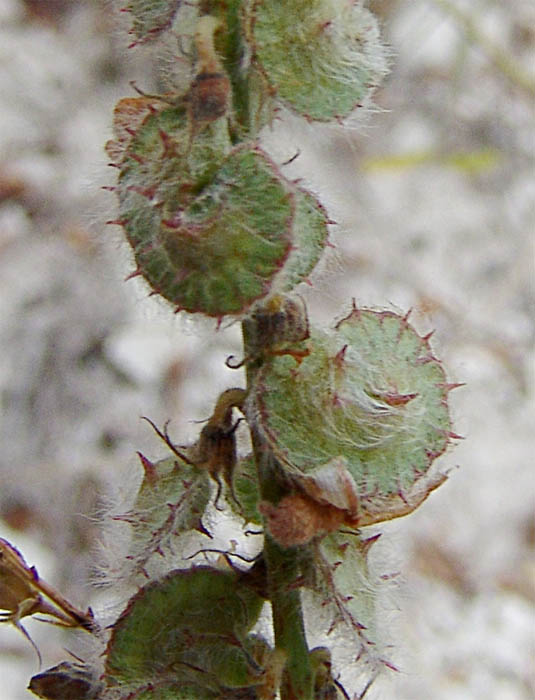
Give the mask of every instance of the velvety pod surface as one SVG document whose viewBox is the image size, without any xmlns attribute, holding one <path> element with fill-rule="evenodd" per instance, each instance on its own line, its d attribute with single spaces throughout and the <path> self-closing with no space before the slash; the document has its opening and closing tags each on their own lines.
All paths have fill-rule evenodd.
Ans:
<svg viewBox="0 0 535 700">
<path fill-rule="evenodd" d="M 367 558 L 369 550 L 378 537 L 363 540 L 355 534 L 337 532 L 326 536 L 310 545 L 308 551 L 311 561 L 310 567 L 304 566 L 305 587 L 313 590 L 317 595 L 317 603 L 329 611 L 332 617 L 330 624 L 331 628 L 339 628 L 340 633 L 353 638 L 360 649 L 360 662 L 372 676 L 382 663 L 382 646 L 378 628 L 378 623 L 380 612 L 377 608 L 377 586 L 369 574 Z"/>
<path fill-rule="evenodd" d="M 451 433 L 444 369 L 432 353 L 427 339 L 420 337 L 404 318 L 391 312 L 353 309 L 352 313 L 337 325 L 332 335 L 314 331 L 310 340 L 310 354 L 299 362 L 290 355 L 272 358 L 260 373 L 251 406 L 272 449 L 293 479 L 298 479 L 311 496 L 357 515 L 352 504 L 357 499 L 361 525 L 405 514 L 416 507 L 445 477 L 428 474 L 431 462 L 447 448 Z M 346 495 L 329 492 L 338 484 L 347 491 Z"/>
<path fill-rule="evenodd" d="M 343 0 L 256 0 L 251 11 L 252 39 L 255 57 L 276 95 L 294 110 L 309 119 L 323 121 L 345 118 L 361 103 L 365 101 L 387 71 L 384 50 L 380 42 L 376 19 L 360 3 Z"/>
<path fill-rule="evenodd" d="M 254 662 L 248 650 L 247 631 L 255 624 L 264 600 L 251 588 L 242 584 L 235 572 L 225 572 L 207 567 L 199 567 L 189 570 L 175 570 L 160 580 L 148 584 L 132 598 L 114 626 L 107 650 L 105 681 L 110 689 L 117 686 L 137 692 L 148 686 L 197 687 L 201 697 L 211 697 L 208 693 L 223 688 L 246 687 L 254 683 L 261 670 Z M 168 698 L 167 691 L 161 697 Z"/>
<path fill-rule="evenodd" d="M 140 454 L 141 462 L 145 469 L 145 474 L 135 501 L 130 511 L 118 517 L 130 524 L 132 531 L 128 560 L 131 567 L 131 573 L 146 575 L 147 566 L 153 556 L 159 563 L 163 554 L 173 550 L 173 543 L 180 534 L 201 527 L 201 518 L 210 497 L 210 486 L 208 473 L 184 462 L 174 456 L 152 463 Z"/>
<path fill-rule="evenodd" d="M 281 175 L 276 166 L 259 148 L 252 146 L 230 147 L 224 119 L 214 122 L 193 137 L 184 109 L 164 107 L 144 98 L 125 100 L 117 108 L 115 121 L 116 139 L 108 144 L 108 153 L 120 170 L 117 192 L 120 204 L 118 221 L 124 228 L 135 257 L 138 273 L 144 277 L 155 291 L 176 305 L 177 309 L 217 317 L 244 312 L 257 300 L 270 292 L 274 281 L 294 247 L 293 220 L 310 227 L 313 241 L 326 233 L 326 223 L 321 209 Z M 288 275 L 294 280 L 312 267 L 321 251 L 314 242 L 314 252 L 295 257 Z M 125 123 L 133 120 L 137 128 L 125 128 Z"/>
<path fill-rule="evenodd" d="M 326 212 L 313 195 L 304 190 L 296 189 L 295 194 L 296 208 L 292 231 L 293 235 L 293 245 L 289 257 L 275 286 L 278 292 L 291 291 L 300 283 L 306 280 L 320 259 L 327 244 L 328 236 L 328 229 L 327 225 L 328 219 Z"/>
</svg>

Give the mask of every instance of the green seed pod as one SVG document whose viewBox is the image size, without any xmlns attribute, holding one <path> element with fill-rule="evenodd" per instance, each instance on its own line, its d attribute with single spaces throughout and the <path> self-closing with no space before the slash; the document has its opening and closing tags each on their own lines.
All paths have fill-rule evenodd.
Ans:
<svg viewBox="0 0 535 700">
<path fill-rule="evenodd" d="M 272 92 L 293 110 L 310 120 L 327 121 L 346 118 L 356 108 L 366 102 L 387 71 L 386 52 L 380 41 L 375 17 L 358 3 L 345 0 L 255 0 L 251 5 L 248 30 L 255 60 L 265 75 Z"/>
<path fill-rule="evenodd" d="M 313 331 L 309 344 L 309 355 L 296 360 L 290 355 L 269 358 L 259 374 L 246 409 L 251 422 L 259 427 L 290 480 L 309 498 L 320 504 L 345 512 L 350 526 L 365 525 L 400 516 L 413 511 L 446 477 L 430 470 L 431 464 L 447 447 L 452 436 L 447 397 L 452 385 L 447 385 L 442 365 L 432 354 L 427 337 L 420 337 L 403 317 L 389 311 L 360 310 L 354 307 L 349 316 L 338 323 L 332 335 Z"/>
<path fill-rule="evenodd" d="M 179 308 L 192 312 L 199 311 L 211 316 L 243 313 L 258 299 L 264 297 L 272 287 L 274 279 L 284 264 L 290 252 L 292 243 L 292 226 L 295 208 L 294 197 L 288 185 L 277 172 L 273 163 L 259 150 L 241 146 L 230 153 L 208 185 L 181 211 L 164 209 L 160 238 L 163 247 L 159 253 L 165 256 L 170 269 L 157 282 L 161 288 L 160 293 L 177 304 Z M 138 264 L 143 268 L 143 262 L 138 257 Z"/>
<path fill-rule="evenodd" d="M 248 522 L 260 525 L 262 521 L 260 514 L 258 510 L 259 494 L 255 460 L 252 454 L 239 460 L 233 471 L 232 480 L 232 490 L 234 498 L 229 499 L 229 505 L 236 514 L 242 517 Z"/>
<path fill-rule="evenodd" d="M 249 651 L 246 634 L 258 619 L 264 600 L 247 582 L 247 575 L 204 567 L 197 567 L 189 570 L 177 570 L 139 590 L 114 625 L 106 653 L 104 681 L 109 688 L 117 687 L 134 692 L 155 685 L 175 684 L 179 687 L 195 687 L 200 689 L 199 698 L 206 691 L 217 691 L 222 688 L 239 688 L 254 685 L 260 678 L 262 670 Z"/>
<path fill-rule="evenodd" d="M 194 529 L 203 530 L 201 519 L 210 497 L 209 475 L 207 471 L 186 463 L 177 457 L 170 457 L 153 463 L 139 453 L 144 472 L 144 477 L 134 504 L 129 512 L 115 518 L 129 523 L 133 529 L 128 560 L 133 568 L 133 573 L 143 573 L 150 559 L 156 555 L 159 559 L 171 547 L 173 539 L 184 532 Z"/>
<path fill-rule="evenodd" d="M 320 259 L 327 244 L 328 236 L 328 218 L 325 209 L 309 192 L 297 188 L 294 193 L 296 203 L 295 216 L 292 229 L 293 239 L 292 250 L 280 276 L 275 283 L 275 291 L 280 292 L 288 292 L 295 288 L 300 282 L 306 281 Z"/>
<path fill-rule="evenodd" d="M 346 638 L 353 636 L 358 653 L 359 673 L 367 678 L 374 677 L 384 665 L 390 665 L 389 661 L 384 658 L 378 623 L 377 599 L 378 587 L 370 573 L 367 560 L 369 551 L 379 535 L 364 540 L 355 534 L 336 533 L 327 536 L 308 547 L 309 566 L 304 565 L 305 586 L 313 591 L 317 599 L 317 605 L 330 612 L 330 630 L 335 629 Z M 340 697 L 335 692 L 336 685 L 332 681 L 329 657 L 318 649 L 311 652 L 316 655 L 316 660 L 328 663 L 319 665 L 316 683 L 324 692 L 331 690 L 333 699 Z"/>
<path fill-rule="evenodd" d="M 174 304 L 177 310 L 202 313 L 214 317 L 243 314 L 258 300 L 274 292 L 286 291 L 307 278 L 327 243 L 327 218 L 322 208 L 310 194 L 298 188 L 284 177 L 276 166 L 260 148 L 247 144 L 231 149 L 225 118 L 206 123 L 193 139 L 186 107 L 163 108 L 148 97 L 121 101 L 116 110 L 116 138 L 108 144 L 107 151 L 120 171 L 117 193 L 119 200 L 119 223 L 123 226 L 137 262 L 136 275 L 142 275 L 156 292 Z"/>
</svg>

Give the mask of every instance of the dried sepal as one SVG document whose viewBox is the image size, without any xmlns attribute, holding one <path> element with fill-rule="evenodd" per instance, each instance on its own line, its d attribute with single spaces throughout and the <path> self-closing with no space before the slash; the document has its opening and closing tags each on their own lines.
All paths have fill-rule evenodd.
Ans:
<svg viewBox="0 0 535 700">
<path fill-rule="evenodd" d="M 327 463 L 298 479 L 298 483 L 308 496 L 316 502 L 332 506 L 345 512 L 348 520 L 352 519 L 359 522 L 359 500 L 355 482 L 347 467 L 347 460 L 342 457 L 335 457 Z"/>
<path fill-rule="evenodd" d="M 244 331 L 247 337 L 247 344 L 250 354 L 240 365 L 264 356 L 273 355 L 291 354 L 295 357 L 305 356 L 308 351 L 304 342 L 309 338 L 309 323 L 307 309 L 304 301 L 299 295 L 281 294 L 274 294 L 265 301 L 256 305 L 248 318 L 244 320 Z"/>
<path fill-rule="evenodd" d="M 199 438 L 193 445 L 177 447 L 170 438 L 166 426 L 162 432 L 153 422 L 146 418 L 158 435 L 178 458 L 185 463 L 209 474 L 216 482 L 218 487 L 216 499 L 216 505 L 222 492 L 222 478 L 232 491 L 232 475 L 237 461 L 235 433 L 240 421 L 233 418 L 233 409 L 242 407 L 246 394 L 246 390 L 239 388 L 233 388 L 223 391 L 217 401 L 212 414 L 201 431 Z M 150 474 L 150 468 L 144 465 L 147 478 L 152 478 Z"/>
<path fill-rule="evenodd" d="M 260 502 L 258 509 L 265 518 L 270 535 L 283 548 L 305 545 L 313 539 L 338 530 L 347 518 L 347 514 L 343 511 L 332 506 L 322 505 L 302 493 L 293 493 L 283 497 L 276 506 L 266 501 Z"/>
<path fill-rule="evenodd" d="M 327 647 L 316 647 L 310 651 L 310 656 L 315 678 L 314 685 L 314 700 L 350 700 L 348 694 L 340 683 L 333 675 L 332 666 L 331 653 Z"/>
<path fill-rule="evenodd" d="M 247 392 L 240 388 L 233 388 L 224 391 L 218 398 L 211 417 L 201 431 L 198 441 L 189 451 L 189 457 L 195 465 L 202 469 L 206 469 L 218 484 L 218 495 L 221 493 L 221 477 L 232 490 L 232 476 L 237 460 L 235 431 L 240 421 L 233 418 L 233 409 L 242 407 Z"/>
<path fill-rule="evenodd" d="M 12 623 L 28 640 L 32 644 L 41 662 L 40 652 L 21 622 L 24 617 L 40 614 L 45 614 L 47 618 L 37 618 L 47 622 L 66 627 L 81 628 L 91 632 L 96 631 L 97 627 L 90 609 L 86 612 L 81 611 L 64 598 L 61 594 L 39 577 L 35 567 L 29 567 L 20 552 L 5 539 L 0 538 L 0 610 L 5 611 L 0 613 L 0 622 Z"/>
<path fill-rule="evenodd" d="M 361 524 L 355 483 L 346 466 L 346 460 L 342 458 L 335 458 L 328 463 L 308 474 L 299 476 L 294 482 L 301 490 L 285 495 L 277 505 L 264 502 L 259 503 L 259 510 L 266 519 L 268 529 L 272 537 L 284 548 L 303 545 L 314 539 L 336 531 L 343 525 L 350 528 L 356 528 Z"/>
<path fill-rule="evenodd" d="M 75 664 L 68 662 L 63 662 L 32 677 L 28 689 L 38 697 L 48 700 L 93 700 L 99 697 L 102 687 L 88 668 L 81 664 Z"/>
<path fill-rule="evenodd" d="M 245 394 L 244 389 L 234 388 L 223 392 L 217 401 L 212 415 L 201 431 L 199 438 L 192 446 L 176 446 L 171 438 L 166 427 L 159 429 L 150 419 L 145 418 L 172 452 L 171 456 L 155 462 L 138 452 L 143 472 L 143 478 L 132 506 L 127 511 L 114 515 L 114 520 L 127 523 L 131 529 L 131 537 L 125 564 L 125 573 L 129 575 L 149 577 L 155 563 L 158 572 L 163 556 L 172 555 L 177 538 L 186 533 L 194 530 L 210 536 L 203 523 L 203 517 L 210 499 L 210 477 L 217 483 L 216 507 L 218 506 L 224 481 L 232 490 L 232 475 L 236 460 L 236 443 L 235 430 L 240 420 L 233 420 L 233 409 L 241 405 Z"/>
</svg>

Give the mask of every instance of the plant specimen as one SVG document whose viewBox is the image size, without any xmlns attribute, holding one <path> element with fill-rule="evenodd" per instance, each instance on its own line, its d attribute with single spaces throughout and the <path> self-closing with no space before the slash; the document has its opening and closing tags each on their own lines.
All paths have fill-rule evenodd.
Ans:
<svg viewBox="0 0 535 700">
<path fill-rule="evenodd" d="M 378 535 L 367 533 L 365 527 L 412 512 L 447 478 L 433 464 L 454 438 L 448 408 L 449 382 L 427 336 L 420 336 L 402 313 L 353 305 L 331 330 L 313 327 L 297 287 L 309 278 L 328 246 L 331 221 L 323 204 L 299 182 L 292 181 L 262 145 L 262 134 L 284 109 L 310 123 L 343 122 L 370 103 L 372 93 L 387 71 L 387 57 L 373 15 L 355 0 L 132 0 L 123 9 L 131 16 L 132 47 L 177 36 L 187 87 L 121 99 L 114 112 L 114 136 L 105 149 L 117 173 L 118 217 L 111 222 L 122 227 L 133 253 L 136 275 L 181 313 L 210 317 L 217 323 L 241 323 L 244 357 L 228 359 L 229 367 L 245 367 L 246 385 L 223 391 L 194 445 L 176 445 L 166 428 L 150 423 L 165 444 L 167 456 L 154 462 L 140 453 L 142 473 L 139 488 L 128 508 L 112 516 L 116 526 L 127 530 L 128 545 L 114 575 L 118 590 L 126 591 L 119 614 L 106 626 L 86 614 L 101 655 L 83 663 L 65 662 L 33 677 L 30 688 L 40 697 L 115 700 L 208 700 L 212 698 L 310 700 L 363 697 L 381 670 L 393 667 L 380 637 L 374 578 L 369 571 L 368 555 Z M 319 613 L 328 620 L 325 632 L 343 637 L 351 651 L 352 681 L 347 681 L 327 646 L 310 647 L 309 631 Z M 7 618 L 20 628 L 21 616 L 43 611 L 36 586 L 19 577 L 0 581 L 9 592 L 23 580 L 27 588 L 4 602 Z M 222 550 L 211 545 L 219 511 L 226 515 L 235 533 Z M 250 539 L 252 555 L 239 554 L 235 541 Z M 248 437 L 249 450 L 237 447 L 239 434 Z M 54 615 L 73 617 L 72 609 L 60 607 Z M 197 543 L 195 554 L 185 554 L 191 542 Z"/>
</svg>

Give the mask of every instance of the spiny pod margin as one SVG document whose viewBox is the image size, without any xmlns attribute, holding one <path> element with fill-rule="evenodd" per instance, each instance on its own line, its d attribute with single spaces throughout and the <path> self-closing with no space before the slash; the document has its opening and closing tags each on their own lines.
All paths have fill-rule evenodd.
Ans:
<svg viewBox="0 0 535 700">
<path fill-rule="evenodd" d="M 447 477 L 431 469 L 432 462 L 444 452 L 453 437 L 447 400 L 450 387 L 446 382 L 443 367 L 433 354 L 427 337 L 420 337 L 404 317 L 391 311 L 352 308 L 351 313 L 337 324 L 332 334 L 312 330 L 306 357 L 296 359 L 289 355 L 269 358 L 259 374 L 247 405 L 249 420 L 258 425 L 282 467 L 289 482 L 308 498 L 345 513 L 345 522 L 352 527 L 367 525 L 407 514 L 416 508 Z"/>
<path fill-rule="evenodd" d="M 120 171 L 117 188 L 119 215 L 117 220 L 124 228 L 137 264 L 136 274 L 144 277 L 154 291 L 173 303 L 176 309 L 216 317 L 244 314 L 256 302 L 272 293 L 287 291 L 306 279 L 318 261 L 327 242 L 327 214 L 311 194 L 299 188 L 283 176 L 276 164 L 256 144 L 245 144 L 232 148 L 222 119 L 207 125 L 192 141 L 185 108 L 158 105 L 146 97 L 123 100 L 116 110 L 115 139 L 107 144 L 108 153 Z M 131 117 L 137 128 L 124 127 Z"/>
</svg>

